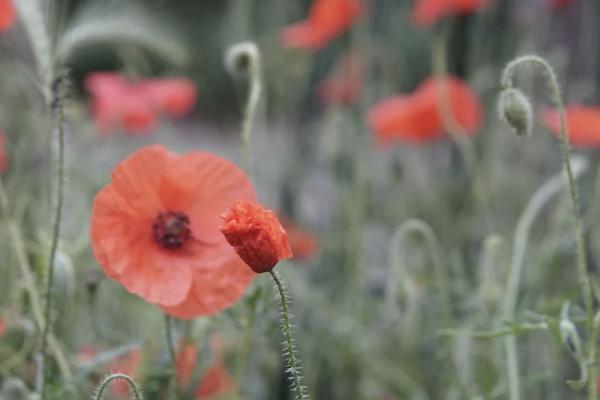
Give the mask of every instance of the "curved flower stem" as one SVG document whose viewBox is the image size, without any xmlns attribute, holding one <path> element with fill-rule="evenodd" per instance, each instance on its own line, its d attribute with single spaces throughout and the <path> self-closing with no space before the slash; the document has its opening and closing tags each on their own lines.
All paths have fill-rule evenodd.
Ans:
<svg viewBox="0 0 600 400">
<path fill-rule="evenodd" d="M 508 321 L 514 320 L 518 293 L 524 264 L 525 254 L 528 244 L 530 231 L 533 223 L 541 211 L 543 207 L 552 197 L 558 193 L 565 183 L 562 172 L 550 179 L 539 188 L 533 196 L 518 221 L 513 242 L 513 247 L 512 256 L 506 295 L 504 299 L 503 310 L 503 318 Z M 516 338 L 510 335 L 505 338 L 505 345 L 507 353 L 509 380 L 510 400 L 518 400 L 520 397 L 520 388 L 518 358 L 516 344 Z"/>
<path fill-rule="evenodd" d="M 396 297 L 395 292 L 399 281 L 409 275 L 408 274 L 401 259 L 404 252 L 403 242 L 409 234 L 414 233 L 421 235 L 425 241 L 432 259 L 433 266 L 436 283 L 441 297 L 444 319 L 446 323 L 450 321 L 451 315 L 450 304 L 450 293 L 447 284 L 448 279 L 444 276 L 444 271 L 441 252 L 439 242 L 434 232 L 430 226 L 422 220 L 414 219 L 410 219 L 399 226 L 394 233 L 391 240 L 389 251 L 390 267 L 393 268 L 386 290 L 386 294 L 385 303 L 389 310 L 395 302 Z M 399 276 L 402 274 L 406 276 Z"/>
<path fill-rule="evenodd" d="M 553 100 L 559 112 L 561 137 L 561 149 L 569 186 L 571 201 L 576 243 L 576 257 L 578 268 L 579 282 L 584 300 L 588 333 L 588 373 L 590 377 L 588 384 L 588 400 L 597 399 L 596 375 L 597 329 L 594 323 L 592 288 L 588 274 L 580 210 L 579 197 L 571 160 L 569 138 L 566 125 L 566 119 L 564 107 L 556 74 L 550 64 L 544 59 L 535 55 L 526 55 L 511 61 L 505 68 L 502 75 L 501 84 L 503 89 L 514 88 L 514 72 L 518 66 L 526 64 L 533 64 L 542 68 L 549 82 Z"/>
<path fill-rule="evenodd" d="M 51 318 L 53 290 L 54 270 L 55 261 L 58 245 L 62 216 L 65 176 L 64 178 L 65 118 L 64 113 L 63 94 L 66 76 L 59 76 L 53 84 L 52 91 L 52 107 L 54 114 L 54 128 L 56 139 L 56 147 L 55 145 L 57 167 L 56 176 L 56 195 L 52 236 L 47 272 L 45 299 L 44 322 L 43 321 L 41 340 L 41 363 L 40 367 L 41 387 L 41 399 L 44 400 L 46 396 L 47 362 L 47 352 L 48 336 L 52 326 L 52 318 Z"/>
<path fill-rule="evenodd" d="M 287 298 L 285 286 L 280 277 L 277 271 L 272 270 L 268 272 L 272 277 L 277 287 L 279 293 L 282 315 L 281 323 L 282 327 L 282 332 L 285 339 L 285 354 L 288 364 L 286 371 L 290 376 L 292 383 L 291 389 L 295 394 L 295 400 L 301 400 L 308 399 L 308 397 L 305 393 L 303 383 L 303 376 L 301 370 L 294 339 L 293 338 L 293 329 L 290 321 L 291 317 L 289 311 L 288 299 Z"/>
<path fill-rule="evenodd" d="M 168 350 L 171 363 L 171 369 L 169 375 L 169 379 L 168 392 L 170 400 L 177 397 L 178 389 L 175 374 L 176 355 L 172 329 L 172 317 L 166 314 L 165 315 L 165 325 L 167 345 Z"/>
<path fill-rule="evenodd" d="M 136 400 L 143 400 L 143 397 L 141 391 L 131 377 L 125 374 L 117 373 L 118 374 L 113 374 L 105 378 L 103 382 L 101 383 L 95 396 L 93 400 L 102 400 L 105 391 L 111 382 L 118 380 L 122 380 L 126 381 L 132 390 Z"/>
</svg>

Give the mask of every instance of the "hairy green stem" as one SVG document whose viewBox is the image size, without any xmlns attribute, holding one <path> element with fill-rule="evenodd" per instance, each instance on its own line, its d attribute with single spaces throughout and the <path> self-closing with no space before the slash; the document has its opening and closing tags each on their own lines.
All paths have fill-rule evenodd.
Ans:
<svg viewBox="0 0 600 400">
<path fill-rule="evenodd" d="M 175 346 L 173 338 L 172 325 L 172 317 L 166 314 L 165 315 L 165 325 L 167 346 L 171 363 L 171 366 L 169 376 L 169 382 L 168 389 L 169 399 L 173 399 L 177 397 L 178 393 L 178 386 L 176 380 L 175 373 L 176 365 L 176 357 Z"/>
<path fill-rule="evenodd" d="M 40 367 L 41 385 L 41 400 L 46 398 L 47 363 L 48 359 L 47 350 L 48 336 L 52 328 L 52 320 L 51 316 L 52 306 L 54 272 L 55 260 L 58 247 L 62 217 L 65 178 L 64 170 L 65 136 L 65 122 L 63 96 L 65 77 L 61 76 L 55 80 L 52 90 L 52 108 L 54 112 L 54 126 L 56 145 L 55 147 L 57 168 L 56 175 L 56 195 L 51 243 L 47 271 L 45 299 L 44 322 L 42 327 L 41 344 L 41 363 Z"/>
<path fill-rule="evenodd" d="M 291 323 L 291 317 L 289 311 L 288 301 L 284 285 L 277 271 L 271 270 L 269 272 L 273 279 L 277 287 L 279 294 L 282 314 L 282 318 L 281 322 L 282 326 L 282 330 L 285 340 L 285 350 L 289 365 L 286 371 L 290 376 L 292 383 L 292 389 L 295 394 L 295 400 L 301 400 L 308 399 L 308 397 L 305 393 L 303 383 L 303 378 L 299 363 L 295 342 L 293 338 L 293 331 Z"/>
<path fill-rule="evenodd" d="M 526 55 L 511 61 L 504 69 L 501 81 L 502 89 L 514 88 L 514 73 L 517 67 L 526 64 L 532 64 L 542 68 L 549 82 L 553 100 L 559 112 L 561 139 L 561 148 L 564 165 L 567 175 L 572 206 L 572 217 L 574 226 L 576 243 L 576 257 L 579 282 L 583 296 L 586 314 L 588 334 L 588 373 L 590 378 L 588 382 L 588 400 L 597 400 L 596 374 L 597 342 L 597 328 L 594 323 L 592 288 L 588 273 L 584 242 L 578 191 L 573 170 L 570 151 L 569 135 L 567 131 L 565 111 L 556 74 L 550 64 L 544 59 L 535 55 Z"/>
<path fill-rule="evenodd" d="M 100 385 L 94 398 L 94 400 L 102 400 L 105 390 L 109 387 L 110 383 L 116 380 L 123 380 L 127 382 L 133 393 L 136 400 L 143 400 L 143 397 L 141 391 L 131 377 L 125 374 L 117 373 L 118 374 L 113 374 L 105 378 L 103 382 Z"/>
</svg>

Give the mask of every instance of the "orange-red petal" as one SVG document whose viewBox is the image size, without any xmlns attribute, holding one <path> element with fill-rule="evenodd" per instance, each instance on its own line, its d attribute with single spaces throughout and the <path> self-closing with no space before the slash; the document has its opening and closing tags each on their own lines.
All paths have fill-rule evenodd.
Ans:
<svg viewBox="0 0 600 400">
<path fill-rule="evenodd" d="M 215 399 L 219 396 L 231 392 L 235 386 L 234 382 L 222 361 L 217 361 L 207 370 L 203 376 L 195 393 L 196 400 L 210 400 Z"/>
<path fill-rule="evenodd" d="M 11 28 L 14 23 L 16 19 L 16 12 L 12 0 L 0 0 L 0 32 L 3 32 Z"/>
<path fill-rule="evenodd" d="M 187 114 L 194 108 L 197 98 L 197 90 L 193 82 L 187 79 L 181 78 L 163 78 L 161 79 L 148 80 L 140 84 L 141 86 L 140 90 L 148 95 L 150 101 L 155 109 L 172 117 L 181 117 Z"/>
<path fill-rule="evenodd" d="M 182 342 L 179 347 L 175 361 L 176 378 L 179 387 L 186 388 L 189 384 L 197 362 L 198 351 L 197 346 L 193 343 Z"/>
<path fill-rule="evenodd" d="M 453 15 L 468 14 L 484 8 L 487 4 L 489 0 L 417 0 L 412 11 L 411 20 L 416 25 L 426 26 L 434 24 L 441 18 Z"/>
<path fill-rule="evenodd" d="M 574 104 L 565 108 L 567 130 L 571 144 L 580 147 L 600 147 L 600 107 L 596 107 Z M 560 121 L 559 114 L 556 110 L 550 109 L 541 111 L 541 118 L 544 125 L 556 135 L 560 136 Z"/>
</svg>

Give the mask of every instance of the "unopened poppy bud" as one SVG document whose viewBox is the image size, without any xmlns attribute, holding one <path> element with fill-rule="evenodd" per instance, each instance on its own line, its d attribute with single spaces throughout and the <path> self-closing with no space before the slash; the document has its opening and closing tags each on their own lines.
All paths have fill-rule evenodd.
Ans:
<svg viewBox="0 0 600 400">
<path fill-rule="evenodd" d="M 532 130 L 533 124 L 533 116 L 531 104 L 528 98 L 518 89 L 513 88 L 503 89 L 499 96 L 498 109 L 500 119 L 506 122 L 514 131 L 517 135 L 522 137 L 529 136 Z"/>
<path fill-rule="evenodd" d="M 561 315 L 561 319 L 559 325 L 560 333 L 563 343 L 568 350 L 575 359 L 580 363 L 585 357 L 583 353 L 581 341 L 576 327 L 573 323 L 569 318 L 568 313 L 568 302 L 563 307 Z"/>
<path fill-rule="evenodd" d="M 290 258 L 292 254 L 287 234 L 281 225 L 276 214 L 259 204 L 244 200 L 233 204 L 227 213 L 222 216 L 224 223 L 219 229 L 243 261 L 254 271 L 258 273 L 269 272 L 281 260 Z"/>
<path fill-rule="evenodd" d="M 225 57 L 225 66 L 228 72 L 233 76 L 242 76 L 247 74 L 254 63 L 256 63 L 259 57 L 259 52 L 255 43 L 247 41 L 248 42 L 242 42 L 231 46 L 228 50 Z"/>
</svg>

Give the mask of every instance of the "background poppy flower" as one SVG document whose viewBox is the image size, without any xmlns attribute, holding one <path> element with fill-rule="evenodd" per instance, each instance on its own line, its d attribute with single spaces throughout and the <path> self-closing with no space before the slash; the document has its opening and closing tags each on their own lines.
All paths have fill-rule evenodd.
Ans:
<svg viewBox="0 0 600 400">
<path fill-rule="evenodd" d="M 4 335 L 6 333 L 7 329 L 7 325 L 6 321 L 0 318 L 0 337 Z"/>
<path fill-rule="evenodd" d="M 482 106 L 477 96 L 467 83 L 456 77 L 449 76 L 442 80 L 435 78 L 430 78 L 423 82 L 412 94 L 394 96 L 384 99 L 371 108 L 367 117 L 369 125 L 376 135 L 377 140 L 381 143 L 386 143 L 393 139 L 396 139 L 412 143 L 425 143 L 443 136 L 444 129 L 438 97 L 447 91 L 453 118 L 466 134 L 474 134 L 481 125 L 483 110 Z"/>
<path fill-rule="evenodd" d="M 5 31 L 12 27 L 16 19 L 16 14 L 12 0 L 0 0 L 0 32 Z"/>
<path fill-rule="evenodd" d="M 181 117 L 190 112 L 196 104 L 197 94 L 195 86 L 191 81 L 181 78 L 171 78 L 149 79 L 132 82 L 126 80 L 121 74 L 110 72 L 100 72 L 89 74 L 86 78 L 85 87 L 92 97 L 92 111 L 97 129 L 101 133 L 106 133 L 112 130 L 121 128 L 126 132 L 134 134 L 147 134 L 155 127 L 158 117 L 163 114 L 174 118 Z"/>
<path fill-rule="evenodd" d="M 222 216 L 224 222 L 220 229 L 226 239 L 249 267 L 257 273 L 267 272 L 273 268 L 280 260 L 290 258 L 292 253 L 286 231 L 282 227 L 275 213 L 259 204 L 242 200 L 233 204 L 227 213 Z"/>
<path fill-rule="evenodd" d="M 572 2 L 572 0 L 551 0 L 551 4 L 553 8 L 557 9 L 561 9 L 565 8 L 571 4 Z"/>
<path fill-rule="evenodd" d="M 195 394 L 196 400 L 211 400 L 219 398 L 221 396 L 231 392 L 235 387 L 234 382 L 228 371 L 222 361 L 218 360 L 211 366 L 207 370 L 204 374 L 196 390 Z"/>
<path fill-rule="evenodd" d="M 411 19 L 413 24 L 423 26 L 432 25 L 440 19 L 447 16 L 454 15 L 458 15 L 471 13 L 483 8 L 487 5 L 488 0 L 417 0 L 412 11 Z"/>
<path fill-rule="evenodd" d="M 298 226 L 291 220 L 287 218 L 282 218 L 282 225 L 287 233 L 293 255 L 292 259 L 304 261 L 308 260 L 315 256 L 319 249 L 319 245 L 317 237 L 309 231 Z"/>
<path fill-rule="evenodd" d="M 140 370 L 143 354 L 141 348 L 135 348 L 126 354 L 116 358 L 110 364 L 108 368 L 111 374 L 118 373 L 126 374 L 136 380 Z M 114 395 L 124 398 L 129 398 L 129 386 L 127 382 L 121 380 L 117 380 L 112 383 L 111 387 Z"/>
<path fill-rule="evenodd" d="M 6 147 L 6 139 L 5 135 L 1 132 L 0 133 L 0 173 L 5 172 L 8 167 L 8 157 Z"/>
<path fill-rule="evenodd" d="M 334 75 L 328 78 L 319 84 L 317 91 L 319 97 L 324 103 L 343 104 L 351 104 L 357 101 L 362 94 L 363 84 L 364 66 L 362 60 L 355 54 L 350 54 L 345 56 Z"/>
<path fill-rule="evenodd" d="M 92 251 L 108 277 L 119 282 L 129 291 L 162 308 L 167 313 L 182 318 L 213 314 L 229 306 L 241 297 L 254 275 L 239 258 L 218 230 L 219 216 L 237 199 L 254 200 L 255 192 L 246 175 L 235 165 L 213 154 L 200 152 L 178 155 L 159 145 L 153 145 L 139 150 L 123 161 L 113 170 L 111 182 L 96 195 L 91 218 Z"/>
<path fill-rule="evenodd" d="M 362 13 L 362 8 L 360 0 L 314 0 L 310 8 L 307 20 L 285 27 L 281 34 L 281 38 L 282 44 L 286 47 L 313 50 L 317 50 L 323 47 L 350 28 L 358 19 Z"/>
<path fill-rule="evenodd" d="M 569 137 L 570 143 L 575 146 L 584 147 L 596 147 L 600 146 L 600 107 L 593 107 L 575 104 L 565 108 L 567 129 Z M 556 135 L 560 137 L 560 120 L 558 111 L 551 109 L 546 109 L 541 112 L 541 119 L 544 125 Z"/>
<path fill-rule="evenodd" d="M 189 384 L 197 362 L 198 351 L 197 346 L 193 343 L 182 342 L 179 347 L 175 361 L 175 373 L 177 381 L 179 387 L 186 388 Z"/>
</svg>

